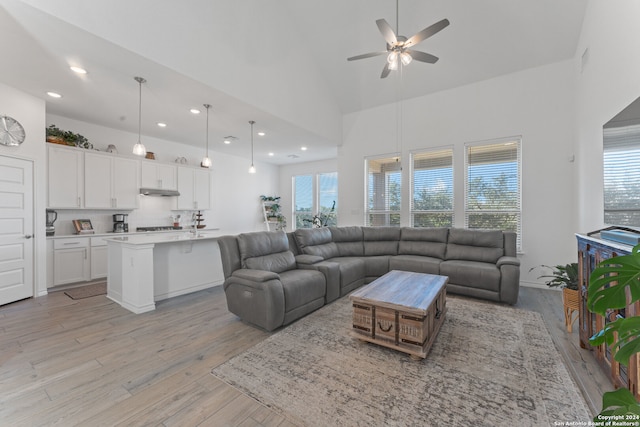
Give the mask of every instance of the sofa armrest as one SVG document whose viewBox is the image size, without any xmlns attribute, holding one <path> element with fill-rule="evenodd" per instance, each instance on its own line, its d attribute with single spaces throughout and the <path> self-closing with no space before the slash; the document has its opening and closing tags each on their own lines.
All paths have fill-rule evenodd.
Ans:
<svg viewBox="0 0 640 427">
<path fill-rule="evenodd" d="M 270 271 L 249 269 L 240 269 L 233 272 L 232 275 L 234 277 L 251 281 L 256 282 L 266 282 L 270 280 L 278 279 L 280 278 L 278 274 Z"/>
<path fill-rule="evenodd" d="M 324 260 L 321 256 L 304 254 L 300 254 L 302 255 L 297 255 L 295 258 L 298 265 L 302 264 L 306 265 L 310 265 L 315 264 Z"/>
<path fill-rule="evenodd" d="M 339 264 L 329 261 L 322 261 L 311 264 L 298 263 L 298 269 L 309 269 L 319 271 L 324 275 L 326 283 L 325 303 L 331 302 L 339 298 L 340 294 L 340 275 Z"/>
<path fill-rule="evenodd" d="M 509 256 L 502 256 L 504 257 L 499 258 L 495 265 L 498 267 L 502 267 L 500 266 L 507 265 L 520 266 L 520 261 L 518 258 Z"/>
</svg>

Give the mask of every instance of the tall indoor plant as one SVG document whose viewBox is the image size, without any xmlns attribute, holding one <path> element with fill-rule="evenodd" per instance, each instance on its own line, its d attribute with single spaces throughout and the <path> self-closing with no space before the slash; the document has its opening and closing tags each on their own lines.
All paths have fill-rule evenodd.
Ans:
<svg viewBox="0 0 640 427">
<path fill-rule="evenodd" d="M 640 300 L 640 245 L 636 245 L 629 254 L 607 259 L 600 262 L 590 275 L 587 304 L 589 311 L 604 317 L 609 310 L 621 309 Z M 590 338 L 590 344 L 594 346 L 605 344 L 610 347 L 615 360 L 628 367 L 630 357 L 640 351 L 640 316 L 618 317 L 615 321 L 606 324 L 603 329 Z M 600 415 L 620 415 L 631 414 L 640 415 L 640 405 L 636 400 L 633 394 L 625 387 L 612 392 L 606 392 L 603 396 L 603 405 Z M 630 300 L 626 299 L 628 290 Z"/>
</svg>

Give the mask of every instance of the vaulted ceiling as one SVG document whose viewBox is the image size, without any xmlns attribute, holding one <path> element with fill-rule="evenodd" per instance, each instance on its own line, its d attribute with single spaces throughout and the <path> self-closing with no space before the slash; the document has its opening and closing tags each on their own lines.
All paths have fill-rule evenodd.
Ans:
<svg viewBox="0 0 640 427">
<path fill-rule="evenodd" d="M 204 136 L 204 117 L 191 115 L 188 109 L 207 103 L 212 105 L 210 141 L 213 150 L 248 156 L 249 120 L 256 120 L 256 131 L 265 131 L 267 136 L 256 141 L 256 160 L 281 164 L 334 157 L 341 140 L 342 115 L 407 98 L 425 95 L 574 57 L 587 2 L 583 0 L 399 0 L 398 33 L 408 37 L 446 17 L 452 24 L 415 48 L 440 57 L 436 64 L 412 63 L 400 73 L 394 71 L 387 79 L 379 79 L 386 58 L 382 56 L 347 63 L 346 57 L 385 49 L 385 43 L 374 21 L 383 18 L 396 28 L 396 1 L 390 0 L 187 0 L 179 2 L 164 0 L 0 0 L 0 32 L 3 36 L 4 65 L 0 68 L 0 81 L 46 100 L 48 113 L 137 133 L 138 86 L 132 77 L 140 75 L 148 79 L 143 90 L 143 134 L 202 147 Z M 71 64 L 87 68 L 88 75 L 77 76 L 68 69 Z M 56 100 L 46 97 L 47 90 L 63 93 L 63 98 Z M 235 144 L 222 145 L 223 136 L 237 136 Z M 155 122 L 167 122 L 167 128 L 156 127 Z M 301 145 L 310 149 L 300 152 Z"/>
</svg>

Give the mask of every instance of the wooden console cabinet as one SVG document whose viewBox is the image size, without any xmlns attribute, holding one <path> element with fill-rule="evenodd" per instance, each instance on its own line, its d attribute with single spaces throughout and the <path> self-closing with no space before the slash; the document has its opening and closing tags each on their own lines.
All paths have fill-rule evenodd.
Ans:
<svg viewBox="0 0 640 427">
<path fill-rule="evenodd" d="M 589 338 L 600 330 L 608 323 L 620 316 L 625 317 L 640 315 L 640 306 L 637 302 L 619 310 L 610 310 L 605 317 L 593 314 L 587 310 L 587 291 L 589 283 L 589 276 L 599 262 L 616 256 L 630 254 L 632 247 L 623 244 L 605 240 L 599 238 L 599 234 L 587 235 L 577 234 L 580 293 L 579 326 L 580 347 L 592 350 L 597 360 L 616 388 L 628 388 L 640 402 L 640 395 L 639 391 L 640 377 L 639 366 L 640 358 L 638 354 L 633 355 L 627 367 L 616 362 L 613 358 L 610 348 L 604 344 L 594 348 L 589 343 Z"/>
</svg>

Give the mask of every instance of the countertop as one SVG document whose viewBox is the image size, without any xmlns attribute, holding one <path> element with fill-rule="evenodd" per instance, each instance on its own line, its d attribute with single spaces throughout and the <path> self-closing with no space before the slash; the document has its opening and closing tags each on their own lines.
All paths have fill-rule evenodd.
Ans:
<svg viewBox="0 0 640 427">
<path fill-rule="evenodd" d="M 121 237 L 140 236 L 162 234 L 170 234 L 183 233 L 188 232 L 188 229 L 184 228 L 181 230 L 167 230 L 155 231 L 139 232 L 133 231 L 125 233 L 119 233 L 109 232 L 105 233 L 85 234 L 73 234 L 61 235 L 47 236 L 46 239 L 79 238 L 95 237 L 114 238 Z M 206 228 L 208 229 L 197 230 L 202 233 L 211 232 L 217 232 L 220 230 L 217 228 Z"/>
<path fill-rule="evenodd" d="M 166 243 L 184 242 L 205 240 L 216 239 L 229 233 L 216 230 L 204 230 L 198 230 L 195 234 L 189 231 L 173 231 L 169 233 L 143 232 L 124 235 L 120 232 L 116 237 L 114 234 L 103 239 L 109 243 L 112 242 L 134 245 L 159 244 Z"/>
</svg>

